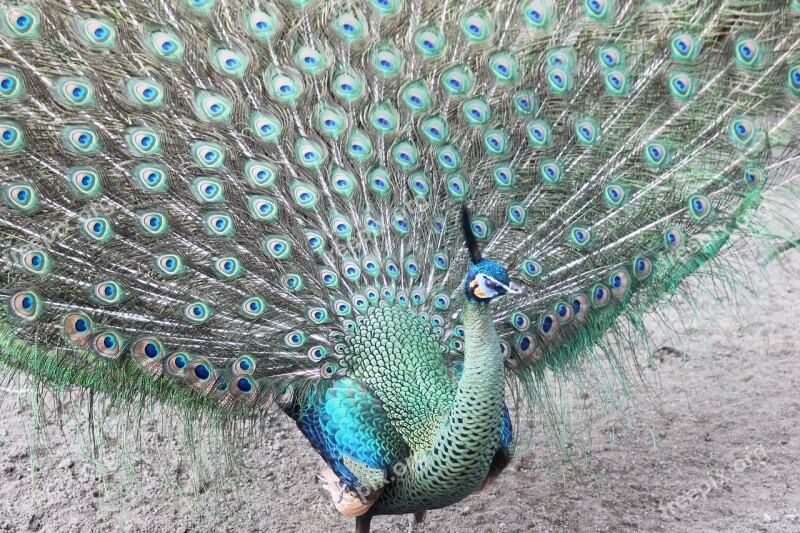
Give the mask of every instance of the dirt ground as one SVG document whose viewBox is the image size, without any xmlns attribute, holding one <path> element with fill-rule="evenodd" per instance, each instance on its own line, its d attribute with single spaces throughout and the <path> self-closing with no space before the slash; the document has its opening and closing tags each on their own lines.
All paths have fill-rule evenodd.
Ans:
<svg viewBox="0 0 800 533">
<path fill-rule="evenodd" d="M 637 408 L 604 414 L 590 407 L 601 402 L 596 393 L 573 394 L 570 402 L 579 420 L 589 428 L 575 435 L 584 458 L 567 465 L 537 440 L 520 454 L 492 488 L 447 509 L 429 512 L 423 531 L 440 533 L 470 531 L 653 531 L 800 532 L 800 333 L 797 326 L 797 299 L 800 294 L 800 251 L 787 252 L 788 271 L 770 264 L 764 278 L 756 278 L 757 303 L 746 307 L 738 322 L 726 311 L 719 319 L 704 320 L 679 347 L 664 334 L 655 334 L 657 375 L 650 367 L 642 371 L 656 392 L 648 395 L 639 387 L 632 392 Z M 190 511 L 187 501 L 164 489 L 164 478 L 183 479 L 180 469 L 170 465 L 163 474 L 150 467 L 137 469 L 138 487 L 111 467 L 99 475 L 74 445 L 74 437 L 62 435 L 54 422 L 49 423 L 51 438 L 47 456 L 34 465 L 25 428 L 30 419 L 30 409 L 18 401 L 13 385 L 0 403 L 0 531 L 241 531 L 352 531 L 354 521 L 338 515 L 316 489 L 314 478 L 323 463 L 288 420 L 279 421 L 259 449 L 260 460 L 230 505 L 224 507 L 213 490 L 213 475 L 202 489 L 200 512 Z M 177 441 L 159 437 L 159 424 L 146 424 L 143 438 L 168 456 L 177 450 Z M 405 532 L 406 517 L 377 517 L 372 524 L 375 532 Z"/>
</svg>

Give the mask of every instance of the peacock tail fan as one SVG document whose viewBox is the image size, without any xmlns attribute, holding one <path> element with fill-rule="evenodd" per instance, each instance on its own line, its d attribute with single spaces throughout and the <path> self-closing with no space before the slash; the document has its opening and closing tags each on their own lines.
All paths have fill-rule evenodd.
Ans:
<svg viewBox="0 0 800 533">
<path fill-rule="evenodd" d="M 642 317 L 710 261 L 739 260 L 738 250 L 758 245 L 769 254 L 792 241 L 790 232 L 768 232 L 760 222 L 779 202 L 764 192 L 789 190 L 800 160 L 800 9 L 797 2 L 612 1 L 429 2 L 416 0 L 231 2 L 219 0 L 107 3 L 37 1 L 0 7 L 0 179 L 2 183 L 0 363 L 59 392 L 76 385 L 123 404 L 156 401 L 219 420 L 259 417 L 275 401 L 287 410 L 348 373 L 345 355 L 360 318 L 384 306 L 399 306 L 418 319 L 418 334 L 456 368 L 465 337 L 459 316 L 469 260 L 460 223 L 461 205 L 471 206 L 471 229 L 484 254 L 506 267 L 529 290 L 526 298 L 495 303 L 496 326 L 519 407 L 527 401 L 549 411 L 546 375 L 608 358 L 613 361 L 619 348 L 642 341 Z M 714 285 L 731 286 L 734 270 L 722 270 Z"/>
</svg>

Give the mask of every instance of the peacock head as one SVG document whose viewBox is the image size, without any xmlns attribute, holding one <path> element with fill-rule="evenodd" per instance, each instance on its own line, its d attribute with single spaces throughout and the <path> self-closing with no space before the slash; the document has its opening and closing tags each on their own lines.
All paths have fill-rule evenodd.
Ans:
<svg viewBox="0 0 800 533">
<path fill-rule="evenodd" d="M 472 231 L 468 210 L 465 206 L 462 210 L 462 223 L 466 244 L 472 263 L 467 274 L 464 287 L 467 300 L 475 302 L 487 302 L 505 294 L 523 296 L 527 295 L 527 289 L 512 282 L 506 269 L 496 262 L 483 258 L 479 247 Z"/>
</svg>

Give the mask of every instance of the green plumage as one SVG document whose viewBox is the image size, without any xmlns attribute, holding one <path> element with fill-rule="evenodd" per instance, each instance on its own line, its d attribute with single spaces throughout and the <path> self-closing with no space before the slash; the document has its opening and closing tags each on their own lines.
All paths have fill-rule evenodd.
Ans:
<svg viewBox="0 0 800 533">
<path fill-rule="evenodd" d="M 261 417 L 276 404 L 294 418 L 343 486 L 365 498 L 363 515 L 420 511 L 452 504 L 475 490 L 505 466 L 513 449 L 510 418 L 503 404 L 506 380 L 516 393 L 512 407 L 550 404 L 546 373 L 569 368 L 600 344 L 627 340 L 624 324 L 639 330 L 641 317 L 708 261 L 735 258 L 736 249 L 780 241 L 758 222 L 771 211 L 764 192 L 790 184 L 800 162 L 800 8 L 796 1 L 506 1 L 474 4 L 403 1 L 242 3 L 216 0 L 110 4 L 40 1 L 0 6 L 0 255 L 4 309 L 0 322 L 0 369 L 23 372 L 53 388 L 83 387 L 119 401 L 165 403 L 218 420 Z"/>
</svg>

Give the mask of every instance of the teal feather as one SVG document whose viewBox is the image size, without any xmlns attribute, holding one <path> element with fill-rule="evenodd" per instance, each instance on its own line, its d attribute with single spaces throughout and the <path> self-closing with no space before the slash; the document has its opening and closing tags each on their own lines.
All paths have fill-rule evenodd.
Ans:
<svg viewBox="0 0 800 533">
<path fill-rule="evenodd" d="M 504 374 L 518 393 L 510 410 L 549 403 L 545 373 L 567 369 L 639 318 L 705 263 L 733 258 L 737 246 L 775 245 L 774 236 L 751 221 L 772 208 L 765 191 L 785 190 L 800 162 L 800 11 L 796 3 L 732 1 L 709 4 L 621 0 L 504 2 L 477 6 L 379 0 L 349 4 L 299 1 L 258 7 L 210 1 L 106 4 L 43 1 L 0 8 L 0 160 L 2 169 L 0 365 L 24 371 L 55 389 L 79 386 L 124 402 L 143 398 L 222 418 L 261 417 L 275 403 L 294 418 L 349 492 L 369 487 L 365 514 L 411 512 L 449 505 L 481 486 L 511 456 L 511 426 L 502 395 Z M 413 466 L 404 483 L 374 486 L 399 461 Z M 465 400 L 468 386 L 481 390 L 475 410 Z M 472 212 L 459 224 L 463 205 Z"/>
</svg>

